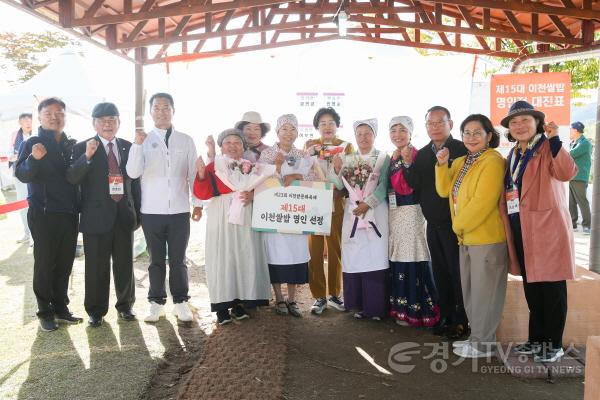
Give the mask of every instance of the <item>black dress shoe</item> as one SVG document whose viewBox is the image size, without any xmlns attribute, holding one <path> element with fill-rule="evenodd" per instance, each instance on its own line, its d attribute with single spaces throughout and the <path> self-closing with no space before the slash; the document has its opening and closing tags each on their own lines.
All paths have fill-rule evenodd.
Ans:
<svg viewBox="0 0 600 400">
<path fill-rule="evenodd" d="M 54 318 L 55 317 L 47 318 L 49 317 L 44 318 L 40 317 L 39 318 L 40 329 L 43 331 L 48 332 L 54 331 L 58 329 L 58 325 Z"/>
<path fill-rule="evenodd" d="M 454 340 L 462 340 L 468 338 L 470 334 L 470 328 L 466 325 L 461 324 L 457 324 L 449 328 L 445 335 L 447 339 Z"/>
<path fill-rule="evenodd" d="M 126 321 L 132 321 L 136 320 L 136 316 L 130 309 L 128 310 L 120 311 L 118 314 L 120 318 Z"/>
<path fill-rule="evenodd" d="M 88 321 L 90 326 L 95 328 L 101 326 L 103 322 L 103 318 L 101 317 L 94 316 L 90 316 Z"/>
<path fill-rule="evenodd" d="M 69 311 L 60 314 L 56 314 L 56 320 L 59 322 L 70 324 L 78 324 L 83 322 L 83 318 L 75 316 L 70 312 Z"/>
</svg>

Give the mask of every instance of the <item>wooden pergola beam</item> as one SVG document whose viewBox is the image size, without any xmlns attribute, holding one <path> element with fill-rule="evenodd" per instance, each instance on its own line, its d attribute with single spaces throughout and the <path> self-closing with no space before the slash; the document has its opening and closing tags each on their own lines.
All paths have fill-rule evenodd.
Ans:
<svg viewBox="0 0 600 400">
<path fill-rule="evenodd" d="M 124 42 L 116 44 L 115 49 L 166 44 L 167 43 L 174 43 L 184 41 L 189 41 L 198 40 L 203 41 L 216 38 L 242 35 L 252 33 L 256 33 L 274 31 L 283 31 L 296 28 L 305 27 L 313 25 L 318 25 L 330 22 L 329 18 L 318 17 L 307 20 L 255 26 L 245 26 L 241 28 L 228 30 L 224 29 L 226 24 L 220 25 L 223 26 L 223 30 L 217 29 L 217 31 L 194 34 L 187 34 L 186 36 L 170 35 L 165 38 L 151 38 L 138 40 L 134 42 Z"/>
<path fill-rule="evenodd" d="M 71 28 L 73 20 L 75 16 L 75 4 L 73 0 L 59 0 L 58 4 L 59 6 L 59 23 L 64 27 Z"/>
<path fill-rule="evenodd" d="M 429 13 L 424 9 L 419 0 L 411 0 L 413 5 L 421 10 L 418 14 L 423 22 L 430 23 L 428 24 L 433 24 L 433 19 Z M 444 44 L 450 46 L 450 42 L 444 33 L 439 31 L 437 33 Z"/>
<path fill-rule="evenodd" d="M 235 49 L 228 49 L 205 52 L 195 55 L 199 58 L 206 58 L 226 56 L 239 53 L 268 49 L 300 45 L 305 44 L 323 42 L 341 38 L 337 34 L 335 35 L 331 35 L 312 38 L 289 40 L 281 42 L 276 42 L 263 45 L 252 45 L 239 47 Z M 183 55 L 181 56 L 177 56 L 165 57 L 148 61 L 146 64 L 153 64 L 165 62 L 185 61 L 194 59 L 188 55 Z"/>
<path fill-rule="evenodd" d="M 31 7 L 31 8 L 36 9 L 50 5 L 58 2 L 58 0 L 41 0 L 43 1 L 35 2 L 33 3 Z"/>
<path fill-rule="evenodd" d="M 88 8 L 84 14 L 84 18 L 88 18 L 93 17 L 100 8 L 104 2 L 104 0 L 94 0 L 94 1 L 90 7 Z"/>
<path fill-rule="evenodd" d="M 218 12 L 238 9 L 264 6 L 283 3 L 287 3 L 289 0 L 236 0 L 234 1 L 214 4 L 194 5 L 181 5 L 181 3 L 160 7 L 147 11 L 141 11 L 129 14 L 109 15 L 96 17 L 73 19 L 71 27 L 92 26 L 106 24 L 117 24 L 125 22 L 138 21 L 144 21 L 157 18 L 181 16 L 212 12 Z"/>
<path fill-rule="evenodd" d="M 569 38 L 573 37 L 572 33 L 567 28 L 562 22 L 558 16 L 554 15 L 549 15 L 549 17 L 552 22 L 556 28 L 560 31 L 563 36 Z"/>
<path fill-rule="evenodd" d="M 470 28 L 475 29 L 479 29 L 472 17 L 469 10 L 466 7 L 462 6 L 458 6 L 458 8 L 463 18 Z M 489 50 L 489 46 L 485 40 L 482 36 L 475 36 L 477 41 L 478 41 L 483 49 L 485 49 Z"/>
<path fill-rule="evenodd" d="M 498 57 L 513 58 L 517 58 L 519 54 L 510 52 L 488 50 L 454 46 L 450 45 L 428 43 L 408 42 L 401 40 L 382 38 L 376 39 L 358 36 L 350 35 L 346 37 L 349 40 L 364 42 L 375 43 L 390 45 L 437 50 L 442 51 L 455 52 Z"/>
<path fill-rule="evenodd" d="M 574 7 L 560 7 L 548 5 L 539 2 L 512 0 L 503 0 L 499 1 L 495 0 L 443 0 L 443 4 L 449 4 L 476 7 L 480 7 L 493 9 L 526 13 L 536 13 L 583 19 L 600 19 L 600 11 L 588 9 L 582 9 Z"/>
<path fill-rule="evenodd" d="M 339 8 L 339 4 L 331 3 L 326 3 L 318 7 L 318 3 L 312 4 L 306 4 L 305 8 L 297 4 L 290 3 L 287 8 L 280 8 L 275 11 L 276 14 L 284 15 L 312 15 L 316 14 L 323 15 L 332 15 L 336 14 Z M 364 5 L 364 3 L 350 3 L 345 8 L 346 13 L 350 14 L 389 13 L 399 14 L 406 13 L 416 13 L 419 9 L 415 7 L 401 7 L 381 5 Z"/>
<path fill-rule="evenodd" d="M 399 20 L 392 20 L 374 17 L 357 16 L 353 16 L 349 19 L 352 21 L 366 23 L 374 25 L 377 24 L 387 26 L 400 27 L 410 29 L 417 29 L 431 31 L 439 31 L 449 33 L 465 34 L 477 36 L 503 38 L 517 40 L 531 41 L 532 40 L 545 43 L 565 43 L 575 45 L 582 45 L 583 41 L 578 38 L 562 38 L 557 36 L 543 35 L 533 35 L 529 33 L 523 33 L 494 30 L 484 30 L 482 29 L 423 23 L 417 23 L 409 21 Z"/>
<path fill-rule="evenodd" d="M 148 21 L 146 20 L 144 21 L 138 22 L 127 37 L 127 41 L 133 41 L 141 32 L 146 25 Z M 141 12 L 145 12 L 151 9 L 154 4 L 155 4 L 156 0 L 146 0 L 144 4 L 142 6 L 140 10 Z"/>
</svg>

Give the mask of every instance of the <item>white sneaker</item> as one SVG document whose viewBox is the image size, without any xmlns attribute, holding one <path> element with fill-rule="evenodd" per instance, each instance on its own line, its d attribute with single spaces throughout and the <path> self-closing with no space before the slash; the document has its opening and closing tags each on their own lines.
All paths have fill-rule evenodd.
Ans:
<svg viewBox="0 0 600 400">
<path fill-rule="evenodd" d="M 189 322 L 193 320 L 193 316 L 191 311 L 187 302 L 184 302 L 180 303 L 175 303 L 174 306 L 173 313 L 177 318 L 179 321 L 184 322 Z"/>
<path fill-rule="evenodd" d="M 494 356 L 495 352 L 491 351 L 483 352 L 485 351 L 480 351 L 475 348 L 470 344 L 468 344 L 461 347 L 454 348 L 453 353 L 458 356 L 464 358 L 486 358 Z"/>
<path fill-rule="evenodd" d="M 455 341 L 452 343 L 452 347 L 455 348 L 463 347 L 470 343 L 470 341 L 468 338 L 467 340 Z"/>
<path fill-rule="evenodd" d="M 31 242 L 31 237 L 27 235 L 24 235 L 22 238 L 16 241 L 17 244 L 21 244 L 25 243 L 29 244 L 30 240 Z"/>
<path fill-rule="evenodd" d="M 155 302 L 150 302 L 150 309 L 148 314 L 144 319 L 145 322 L 158 322 L 161 317 L 165 317 L 164 305 L 159 304 Z"/>
</svg>

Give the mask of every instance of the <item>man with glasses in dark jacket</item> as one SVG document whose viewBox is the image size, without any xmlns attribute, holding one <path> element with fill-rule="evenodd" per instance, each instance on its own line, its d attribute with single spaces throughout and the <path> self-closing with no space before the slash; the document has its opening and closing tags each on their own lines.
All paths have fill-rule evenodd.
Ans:
<svg viewBox="0 0 600 400">
<path fill-rule="evenodd" d="M 420 205 L 427 222 L 427 240 L 431 258 L 432 270 L 439 297 L 440 313 L 440 322 L 434 330 L 434 334 L 452 339 L 462 339 L 467 337 L 469 332 L 467 318 L 463 303 L 460 273 L 458 240 L 452 228 L 451 217 L 447 199 L 440 197 L 437 193 L 435 185 L 435 166 L 437 162 L 436 153 L 444 147 L 450 151 L 449 164 L 455 159 L 468 153 L 462 141 L 452 138 L 451 131 L 453 124 L 449 111 L 445 108 L 440 106 L 434 106 L 427 111 L 425 124 L 431 142 L 420 150 L 413 161 L 411 149 L 406 148 L 402 155 L 404 162 L 404 175 L 410 186 L 414 189 Z"/>
</svg>

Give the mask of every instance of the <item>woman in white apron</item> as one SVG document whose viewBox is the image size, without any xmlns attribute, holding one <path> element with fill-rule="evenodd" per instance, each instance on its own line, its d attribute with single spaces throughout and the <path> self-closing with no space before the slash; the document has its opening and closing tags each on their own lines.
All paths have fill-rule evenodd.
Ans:
<svg viewBox="0 0 600 400">
<path fill-rule="evenodd" d="M 205 256 L 207 283 L 212 311 L 217 313 L 217 321 L 221 326 L 232 321 L 231 316 L 238 320 L 250 318 L 245 309 L 268 305 L 271 294 L 264 245 L 260 233 L 251 229 L 252 206 L 251 202 L 252 196 L 250 192 L 237 192 L 216 175 L 224 176 L 219 168 L 220 163 L 214 161 L 205 166 L 201 165 L 194 186 L 194 193 L 198 198 L 209 201 L 206 207 L 206 248 Z M 236 129 L 229 129 L 219 134 L 218 143 L 222 150 L 224 156 L 217 156 L 217 161 L 223 160 L 227 163 L 246 161 L 242 158 L 243 151 L 247 146 L 242 132 Z M 239 196 L 244 204 L 242 211 L 242 224 L 231 223 L 230 212 L 232 208 L 233 196 Z"/>
<path fill-rule="evenodd" d="M 388 207 L 386 202 L 388 178 L 389 156 L 373 147 L 377 131 L 377 119 L 369 119 L 354 122 L 354 130 L 358 149 L 357 154 L 337 157 L 334 161 L 334 168 L 337 175 L 331 179 L 339 189 L 346 187 L 350 193 L 346 201 L 342 231 L 342 263 L 344 296 L 346 309 L 355 311 L 355 318 L 367 317 L 379 320 L 387 316 L 388 300 L 387 288 L 389 280 L 388 241 Z M 368 164 L 371 170 L 368 180 L 364 187 L 360 188 L 354 184 L 354 180 L 343 171 L 356 171 L 362 173 L 356 167 L 364 163 Z"/>
<path fill-rule="evenodd" d="M 275 292 L 276 302 L 276 313 L 283 315 L 291 314 L 296 317 L 301 317 L 302 315 L 295 299 L 297 285 L 308 283 L 308 263 L 310 259 L 307 235 L 264 232 L 263 236 L 266 247 L 266 253 L 271 283 Z M 284 186 L 288 186 L 293 180 L 314 180 L 314 175 L 311 170 L 315 161 L 293 145 L 298 135 L 298 125 L 297 118 L 291 114 L 286 114 L 278 118 L 276 129 L 278 142 L 273 146 L 262 151 L 259 162 L 276 165 L 277 171 L 282 179 Z M 287 300 L 283 297 L 281 285 L 287 283 Z"/>
</svg>

